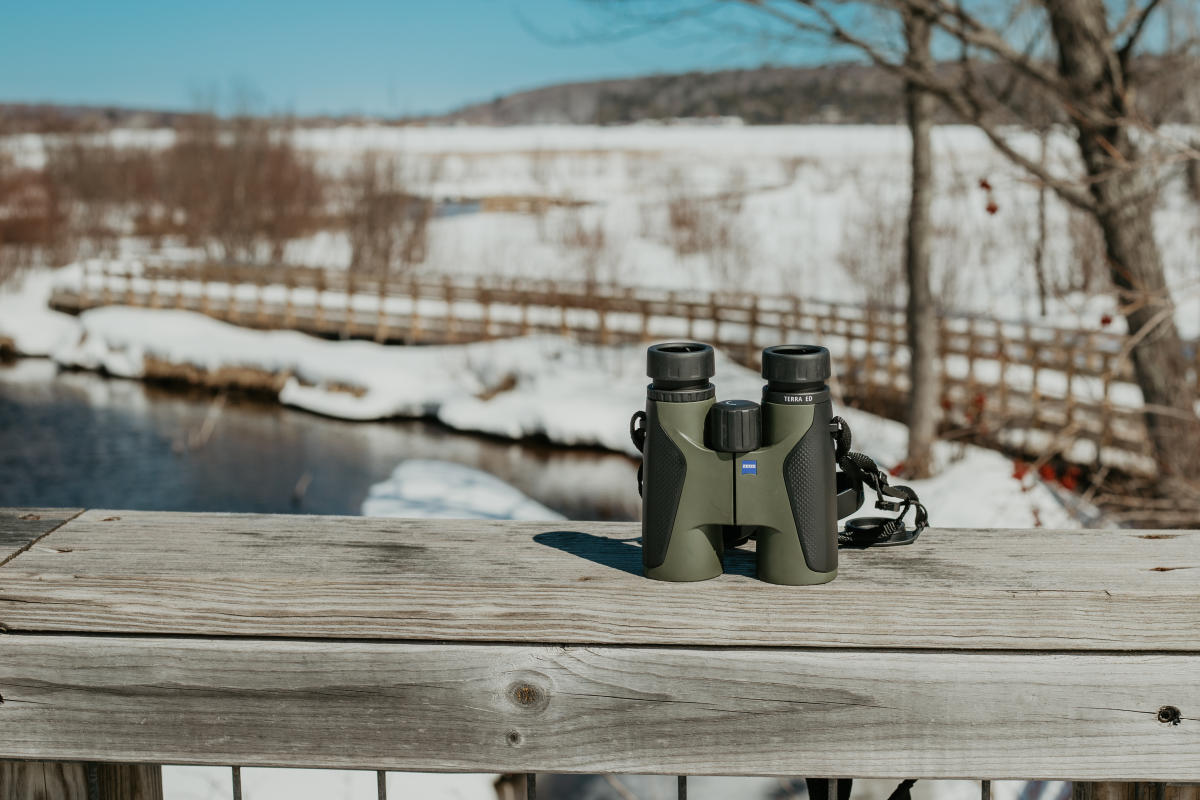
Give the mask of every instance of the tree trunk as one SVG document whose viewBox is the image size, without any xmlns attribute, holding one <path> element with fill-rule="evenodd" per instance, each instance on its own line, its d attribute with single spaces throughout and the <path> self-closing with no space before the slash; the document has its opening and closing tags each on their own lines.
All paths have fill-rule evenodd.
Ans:
<svg viewBox="0 0 1200 800">
<path fill-rule="evenodd" d="M 1136 116 L 1126 105 L 1125 77 L 1108 31 L 1105 0 L 1044 0 L 1059 53 L 1059 73 L 1069 87 L 1070 97 L 1064 98 L 1074 109 L 1080 150 L 1090 181 L 1090 192 L 1097 205 L 1096 217 L 1104 236 L 1109 271 L 1131 333 L 1137 340 L 1130 355 L 1146 407 L 1145 419 L 1160 474 L 1176 487 L 1194 479 L 1200 456 L 1200 426 L 1195 413 L 1195 396 L 1174 315 L 1174 305 L 1165 281 L 1161 257 L 1153 232 L 1152 215 L 1157 194 L 1148 167 L 1138 166 L 1138 151 L 1123 120 Z"/>
<path fill-rule="evenodd" d="M 932 117 L 932 97 L 911 83 L 905 87 L 907 117 L 912 140 L 912 183 L 906 242 L 905 265 L 908 292 L 907 305 L 907 332 L 910 355 L 909 371 L 911 386 L 907 418 L 909 433 L 905 472 L 909 478 L 928 477 L 932 467 L 932 447 L 937 434 L 940 382 L 937 366 L 938 346 L 937 311 L 931 288 L 930 263 L 932 154 L 931 139 Z M 920 13 L 910 12 L 905 15 L 906 60 L 910 68 L 924 72 L 932 69 L 930 20 Z"/>
</svg>

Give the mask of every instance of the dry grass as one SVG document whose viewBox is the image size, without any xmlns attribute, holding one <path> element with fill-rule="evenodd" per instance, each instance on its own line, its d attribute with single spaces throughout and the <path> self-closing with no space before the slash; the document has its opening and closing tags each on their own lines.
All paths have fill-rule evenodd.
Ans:
<svg viewBox="0 0 1200 800">
<path fill-rule="evenodd" d="M 732 170 L 722 191 L 714 196 L 702 196 L 681 171 L 674 168 L 666 178 L 667 198 L 666 202 L 668 241 L 678 258 L 701 255 L 716 278 L 727 284 L 738 277 L 749 265 L 748 260 L 749 242 L 741 224 L 741 214 L 747 190 L 745 171 L 738 169 Z"/>
<path fill-rule="evenodd" d="M 906 208 L 901 205 L 877 202 L 864 204 L 857 215 L 844 221 L 837 261 L 850 277 L 862 287 L 867 305 L 878 307 L 889 307 L 897 304 L 905 284 L 903 263 L 906 232 Z"/>
<path fill-rule="evenodd" d="M 578 271 L 589 290 L 615 281 L 615 272 L 618 259 L 607 234 L 603 216 L 589 221 L 589 210 L 582 207 L 570 207 L 563 210 L 564 215 L 559 232 L 559 245 L 575 263 Z"/>
<path fill-rule="evenodd" d="M 403 163 L 397 157 L 366 153 L 346 180 L 347 207 L 345 222 L 351 247 L 351 273 L 378 275 L 385 277 L 405 274 L 426 258 L 428 245 L 428 227 L 434 213 L 434 206 L 431 200 L 411 192 Z"/>
</svg>

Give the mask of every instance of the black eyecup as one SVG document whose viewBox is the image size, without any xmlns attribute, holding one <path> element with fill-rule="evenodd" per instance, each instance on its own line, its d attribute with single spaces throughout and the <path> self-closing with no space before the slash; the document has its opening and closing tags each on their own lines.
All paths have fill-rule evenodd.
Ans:
<svg viewBox="0 0 1200 800">
<path fill-rule="evenodd" d="M 715 361 L 713 348 L 706 344 L 695 342 L 669 342 L 649 346 L 647 353 L 647 374 L 652 380 L 654 388 L 662 390 L 701 389 L 707 386 L 710 378 L 715 374 Z"/>
<path fill-rule="evenodd" d="M 774 392 L 793 393 L 811 391 L 821 388 L 831 376 L 831 361 L 828 349 L 814 345 L 779 345 L 764 349 L 762 357 L 762 375 L 768 382 L 769 389 Z"/>
</svg>

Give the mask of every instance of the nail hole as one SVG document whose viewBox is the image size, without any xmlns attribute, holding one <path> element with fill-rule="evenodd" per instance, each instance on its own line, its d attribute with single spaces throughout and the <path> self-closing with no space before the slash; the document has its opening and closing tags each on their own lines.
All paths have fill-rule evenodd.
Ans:
<svg viewBox="0 0 1200 800">
<path fill-rule="evenodd" d="M 1174 706 L 1167 705 L 1160 707 L 1157 713 L 1157 717 L 1158 721 L 1165 724 L 1178 725 L 1180 724 L 1182 717 L 1180 710 Z"/>
<path fill-rule="evenodd" d="M 522 738 L 519 732 L 512 730 L 507 733 L 506 738 L 507 743 L 511 746 L 516 746 L 521 744 Z"/>
</svg>

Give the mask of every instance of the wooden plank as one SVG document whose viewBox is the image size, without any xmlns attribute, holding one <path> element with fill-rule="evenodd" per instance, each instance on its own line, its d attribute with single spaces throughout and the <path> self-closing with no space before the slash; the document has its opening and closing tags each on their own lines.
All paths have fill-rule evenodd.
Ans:
<svg viewBox="0 0 1200 800">
<path fill-rule="evenodd" d="M 13 761 L 0 761 L 0 798 L 7 800 L 163 800 L 161 766 L 138 764 L 88 764 L 81 762 Z M 94 786 L 94 794 L 89 792 L 89 780 Z"/>
<path fill-rule="evenodd" d="M 183 639 L 12 635 L 0 639 L 0 756 L 177 763 L 452 771 L 565 772 L 951 778 L 982 775 L 1004 778 L 1200 780 L 1200 656 L 953 653 L 779 649 L 718 649 Z M 1186 712 L 1179 725 L 1158 722 L 1159 709 L 1168 704 Z"/>
<path fill-rule="evenodd" d="M 69 520 L 81 514 L 83 509 L 26 508 L 6 509 L 0 507 L 0 566 L 31 546 L 34 542 L 53 531 Z"/>
<path fill-rule="evenodd" d="M 780 587 L 756 581 L 753 551 L 741 547 L 727 555 L 725 576 L 690 584 L 654 582 L 641 577 L 637 524 L 386 519 L 269 515 L 191 514 L 91 510 L 56 530 L 49 544 L 39 543 L 0 568 L 0 622 L 12 630 L 433 640 L 785 647 L 886 647 L 1195 652 L 1200 624 L 1200 531 L 927 530 L 913 547 L 842 552 L 839 579 L 820 587 Z"/>
</svg>

